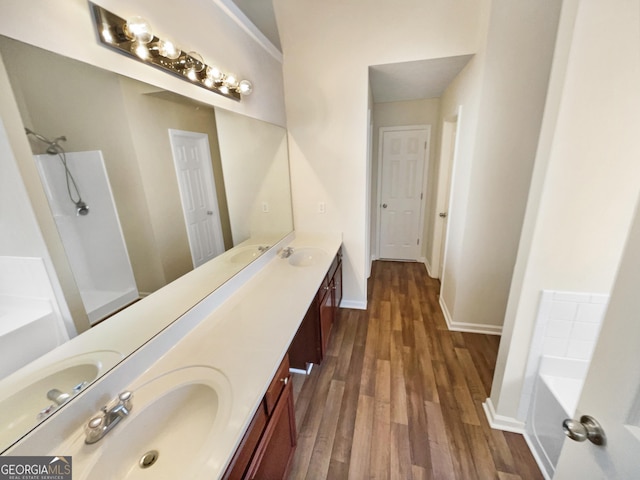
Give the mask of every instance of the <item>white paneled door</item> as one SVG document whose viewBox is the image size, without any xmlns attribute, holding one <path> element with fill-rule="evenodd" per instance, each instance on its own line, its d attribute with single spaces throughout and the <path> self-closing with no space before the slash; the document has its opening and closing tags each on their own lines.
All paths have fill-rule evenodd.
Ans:
<svg viewBox="0 0 640 480">
<path fill-rule="evenodd" d="M 218 255 L 224 252 L 224 244 L 214 180 L 208 138 L 207 134 L 169 129 L 169 133 L 173 155 L 192 258 L 194 267 L 199 266 Z"/>
<path fill-rule="evenodd" d="M 381 154 L 379 188 L 379 243 L 379 257 L 384 259 L 403 260 L 417 260 L 420 255 L 421 232 L 423 223 L 424 174 L 429 142 L 429 127 L 422 126 L 418 127 L 397 127 L 381 129 Z"/>
</svg>

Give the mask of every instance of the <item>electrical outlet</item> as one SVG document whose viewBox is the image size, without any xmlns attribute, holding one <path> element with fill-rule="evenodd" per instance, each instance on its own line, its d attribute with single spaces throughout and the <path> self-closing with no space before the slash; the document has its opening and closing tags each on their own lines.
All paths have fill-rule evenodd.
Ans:
<svg viewBox="0 0 640 480">
<path fill-rule="evenodd" d="M 325 202 L 319 202 L 318 205 L 318 213 L 322 214 L 326 213 L 326 206 Z"/>
<path fill-rule="evenodd" d="M 267 202 L 263 202 L 262 205 L 262 212 L 264 213 L 268 213 L 269 211 L 269 204 Z"/>
</svg>

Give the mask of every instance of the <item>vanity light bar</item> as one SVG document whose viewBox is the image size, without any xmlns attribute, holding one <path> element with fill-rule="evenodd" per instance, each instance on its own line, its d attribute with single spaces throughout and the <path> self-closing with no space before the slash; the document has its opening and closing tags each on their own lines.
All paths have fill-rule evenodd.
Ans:
<svg viewBox="0 0 640 480">
<path fill-rule="evenodd" d="M 243 96 L 251 93 L 253 85 L 247 80 L 239 81 L 236 75 L 222 72 L 219 68 L 205 64 L 201 56 L 196 52 L 185 52 L 176 48 L 172 41 L 166 39 L 162 40 L 153 34 L 148 23 L 140 17 L 136 17 L 126 20 L 93 3 L 89 2 L 93 11 L 98 37 L 102 44 L 120 53 L 170 73 L 184 80 L 218 94 L 239 101 Z"/>
</svg>

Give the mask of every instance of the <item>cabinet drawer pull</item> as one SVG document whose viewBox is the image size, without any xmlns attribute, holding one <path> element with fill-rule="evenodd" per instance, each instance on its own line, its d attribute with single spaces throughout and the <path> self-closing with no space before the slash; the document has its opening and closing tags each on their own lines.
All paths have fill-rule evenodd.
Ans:
<svg viewBox="0 0 640 480">
<path fill-rule="evenodd" d="M 284 383 L 284 385 L 288 385 L 287 384 L 289 380 L 289 377 L 283 377 L 285 378 L 281 378 L 280 381 Z"/>
</svg>

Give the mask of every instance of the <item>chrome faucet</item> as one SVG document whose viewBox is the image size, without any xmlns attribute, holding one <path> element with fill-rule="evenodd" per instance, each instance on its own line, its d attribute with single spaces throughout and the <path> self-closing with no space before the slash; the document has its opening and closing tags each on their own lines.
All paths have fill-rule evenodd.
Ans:
<svg viewBox="0 0 640 480">
<path fill-rule="evenodd" d="M 129 391 L 125 391 L 119 394 L 118 399 L 110 404 L 103 407 L 99 414 L 90 419 L 88 423 L 85 427 L 85 432 L 86 436 L 85 441 L 86 444 L 93 444 L 100 440 L 114 427 L 123 419 L 128 416 L 132 408 L 132 402 L 133 394 Z"/>
<path fill-rule="evenodd" d="M 283 249 L 282 249 L 280 253 L 281 258 L 286 258 L 290 257 L 293 253 L 294 249 L 291 247 L 287 247 Z"/>
<path fill-rule="evenodd" d="M 58 389 L 54 388 L 47 392 L 47 398 L 54 402 L 54 403 L 41 410 L 36 417 L 38 421 L 42 420 L 47 417 L 61 406 L 63 405 L 76 395 L 85 387 L 90 383 L 86 381 L 83 381 L 73 387 L 71 393 L 62 392 Z"/>
<path fill-rule="evenodd" d="M 261 252 L 263 252 L 267 251 L 270 247 L 267 245 L 265 246 L 258 246 L 258 250 Z"/>
</svg>

